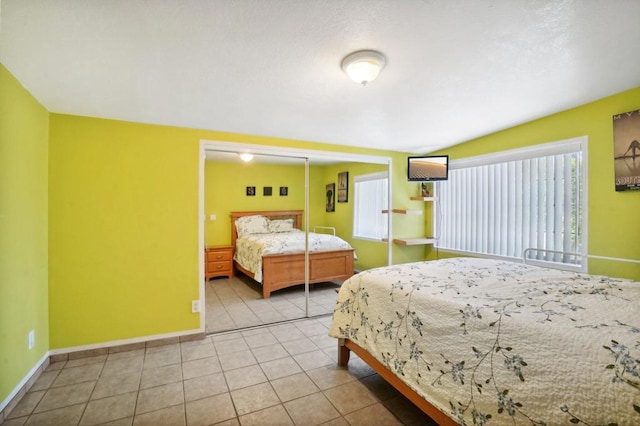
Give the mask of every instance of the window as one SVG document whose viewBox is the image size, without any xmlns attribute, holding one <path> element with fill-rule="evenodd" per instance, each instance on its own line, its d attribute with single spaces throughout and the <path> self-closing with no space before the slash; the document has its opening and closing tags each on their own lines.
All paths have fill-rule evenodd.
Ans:
<svg viewBox="0 0 640 426">
<path fill-rule="evenodd" d="M 586 270 L 586 262 L 579 256 L 569 255 L 565 253 L 587 253 L 583 232 L 585 224 L 585 177 L 586 137 L 450 162 L 449 181 L 437 183 L 438 212 L 434 221 L 434 233 L 437 237 L 437 248 L 467 253 L 510 258 L 522 258 L 526 249 L 534 249 L 527 253 L 527 258 L 540 262 L 556 262 L 567 269 Z"/>
<path fill-rule="evenodd" d="M 388 209 L 388 172 L 381 172 L 366 175 L 354 176 L 354 220 L 353 237 L 365 239 L 380 240 L 387 238 L 388 232 L 388 215 L 381 212 Z"/>
</svg>

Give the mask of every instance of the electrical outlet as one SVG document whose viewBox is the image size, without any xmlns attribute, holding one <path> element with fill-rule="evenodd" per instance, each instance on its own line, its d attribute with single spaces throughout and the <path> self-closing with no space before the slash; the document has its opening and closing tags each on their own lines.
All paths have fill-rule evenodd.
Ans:
<svg viewBox="0 0 640 426">
<path fill-rule="evenodd" d="M 200 301 L 198 300 L 193 300 L 192 303 L 192 313 L 196 313 L 200 312 Z"/>
<path fill-rule="evenodd" d="M 217 220 L 217 216 L 215 214 L 211 214 L 210 217 L 210 221 L 215 221 Z"/>
<path fill-rule="evenodd" d="M 28 333 L 28 349 L 32 349 L 35 345 L 35 332 L 36 331 L 32 330 Z"/>
</svg>

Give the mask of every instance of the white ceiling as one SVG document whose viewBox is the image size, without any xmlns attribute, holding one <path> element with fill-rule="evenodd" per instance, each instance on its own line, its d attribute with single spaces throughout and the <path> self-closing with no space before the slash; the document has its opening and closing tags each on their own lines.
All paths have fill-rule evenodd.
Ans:
<svg viewBox="0 0 640 426">
<path fill-rule="evenodd" d="M 188 1 L 114 0 L 107 1 L 33 0 L 1 0 L 0 60 L 49 111 L 80 115 L 420 153 L 425 153 L 640 86 L 640 0 L 385 0 L 192 0 Z M 339 66 L 345 55 L 360 49 L 377 49 L 387 56 L 387 65 L 377 80 L 365 87 L 350 82 Z"/>
</svg>

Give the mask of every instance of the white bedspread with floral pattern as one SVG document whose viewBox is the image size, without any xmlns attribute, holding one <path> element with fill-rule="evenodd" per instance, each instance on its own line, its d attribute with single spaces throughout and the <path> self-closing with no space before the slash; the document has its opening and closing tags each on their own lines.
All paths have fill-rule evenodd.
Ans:
<svg viewBox="0 0 640 426">
<path fill-rule="evenodd" d="M 640 425 L 640 282 L 553 270 L 509 262 L 484 259 L 457 258 L 399 265 L 361 272 L 343 283 L 339 293 L 330 333 L 333 337 L 349 339 L 364 348 L 433 405 L 461 424 L 533 424 Z"/>
<path fill-rule="evenodd" d="M 262 256 L 270 254 L 286 254 L 291 253 L 304 252 L 305 248 L 305 232 L 298 230 L 288 232 L 273 233 L 263 234 L 252 234 L 241 237 L 236 240 L 234 259 L 237 262 L 249 271 L 255 274 L 254 279 L 259 282 L 262 282 Z M 349 243 L 336 236 L 328 234 L 318 234 L 309 232 L 309 252 L 315 252 L 352 249 Z"/>
</svg>

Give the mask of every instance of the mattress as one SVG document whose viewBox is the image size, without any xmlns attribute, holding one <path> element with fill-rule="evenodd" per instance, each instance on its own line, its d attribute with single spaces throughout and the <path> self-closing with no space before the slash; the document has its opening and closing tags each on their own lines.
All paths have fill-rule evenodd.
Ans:
<svg viewBox="0 0 640 426">
<path fill-rule="evenodd" d="M 236 241 L 234 260 L 247 270 L 253 273 L 255 281 L 262 282 L 262 256 L 272 254 L 280 254 L 303 253 L 305 250 L 305 232 L 298 230 L 288 232 L 273 233 L 263 234 L 252 234 L 237 238 Z M 326 234 L 309 233 L 309 253 L 318 252 L 352 249 L 349 243 L 334 235 Z"/>
<path fill-rule="evenodd" d="M 330 331 L 330 336 L 349 339 L 366 350 L 426 400 L 461 424 L 612 424 L 640 424 L 640 283 L 631 281 L 548 269 L 510 262 L 467 258 L 404 264 L 364 271 L 344 282 L 339 293 Z"/>
</svg>

